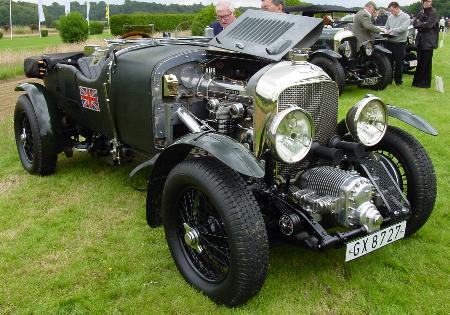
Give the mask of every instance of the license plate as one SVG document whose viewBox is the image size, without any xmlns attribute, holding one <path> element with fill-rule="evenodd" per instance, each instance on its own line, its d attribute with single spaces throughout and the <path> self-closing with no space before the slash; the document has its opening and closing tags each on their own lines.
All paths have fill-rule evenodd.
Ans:
<svg viewBox="0 0 450 315">
<path fill-rule="evenodd" d="M 378 84 L 379 78 L 377 77 L 373 78 L 369 78 L 363 79 L 361 85 L 366 86 L 372 86 Z"/>
<path fill-rule="evenodd" d="M 409 66 L 412 67 L 416 67 L 417 65 L 417 60 L 412 60 L 410 61 L 409 62 Z"/>
<path fill-rule="evenodd" d="M 405 233 L 406 225 L 406 221 L 404 221 L 391 226 L 390 226 L 379 231 L 366 236 L 366 237 L 347 243 L 346 248 L 346 256 L 345 261 L 347 262 L 360 257 L 380 248 L 404 237 Z"/>
</svg>

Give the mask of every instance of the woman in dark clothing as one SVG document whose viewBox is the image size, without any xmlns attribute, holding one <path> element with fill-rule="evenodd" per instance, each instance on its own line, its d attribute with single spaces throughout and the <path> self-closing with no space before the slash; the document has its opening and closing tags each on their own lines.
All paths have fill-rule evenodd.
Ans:
<svg viewBox="0 0 450 315">
<path fill-rule="evenodd" d="M 423 9 L 415 18 L 413 22 L 414 27 L 417 29 L 418 33 L 416 38 L 417 50 L 417 58 L 418 62 L 412 85 L 415 87 L 424 88 L 430 88 L 431 84 L 433 50 L 438 48 L 439 29 L 438 24 L 438 17 L 436 9 L 432 7 L 432 0 L 422 0 Z"/>
</svg>

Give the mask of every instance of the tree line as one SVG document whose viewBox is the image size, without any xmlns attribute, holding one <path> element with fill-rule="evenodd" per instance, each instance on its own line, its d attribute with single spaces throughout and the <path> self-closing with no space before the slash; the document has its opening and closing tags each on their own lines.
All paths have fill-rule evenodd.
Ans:
<svg viewBox="0 0 450 315">
<path fill-rule="evenodd" d="M 136 12 L 149 13 L 195 13 L 200 11 L 204 6 L 201 4 L 186 5 L 172 4 L 166 5 L 159 3 L 153 3 L 125 0 L 124 4 L 120 5 L 109 4 L 110 15 L 136 13 Z M 30 25 L 38 23 L 37 4 L 19 1 L 20 2 L 12 2 L 12 16 L 14 25 Z M 64 13 L 64 6 L 54 2 L 50 5 L 44 5 L 43 8 L 46 20 L 44 24 L 49 27 L 54 27 L 56 22 Z M 89 19 L 99 21 L 106 20 L 105 14 L 106 10 L 106 5 L 105 1 L 99 1 L 98 3 L 94 2 L 90 2 L 90 8 Z M 5 26 L 9 25 L 9 0 L 0 0 L 0 25 Z M 77 11 L 86 17 L 86 4 L 84 1 L 82 4 L 77 1 L 72 1 L 70 5 L 71 12 Z"/>
<path fill-rule="evenodd" d="M 137 13 L 197 13 L 205 7 L 201 4 L 186 5 L 154 3 L 125 0 L 124 4 L 120 5 L 110 4 L 110 15 Z M 12 2 L 13 25 L 30 25 L 38 23 L 37 4 L 18 1 L 20 2 Z M 44 5 L 43 8 L 46 19 L 45 24 L 49 27 L 55 27 L 55 22 L 64 12 L 64 6 L 54 2 L 50 5 Z M 105 21 L 106 2 L 102 1 L 90 3 L 90 20 Z M 9 25 L 9 0 L 0 0 L 0 26 L 5 26 Z M 446 0 L 434 0 L 433 5 L 438 11 L 439 16 L 450 16 L 450 1 Z M 86 18 L 86 6 L 85 2 L 81 3 L 75 1 L 71 3 L 71 11 L 75 11 L 80 12 Z M 403 8 L 407 13 L 416 14 L 420 11 L 421 5 L 420 1 Z M 287 5 L 296 5 L 301 2 L 297 0 L 287 0 Z M 245 11 L 244 7 L 241 11 Z"/>
</svg>

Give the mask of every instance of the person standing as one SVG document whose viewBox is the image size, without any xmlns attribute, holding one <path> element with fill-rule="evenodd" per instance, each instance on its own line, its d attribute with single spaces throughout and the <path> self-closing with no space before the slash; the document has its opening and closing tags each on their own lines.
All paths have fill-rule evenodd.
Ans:
<svg viewBox="0 0 450 315">
<path fill-rule="evenodd" d="M 372 1 L 369 1 L 364 8 L 357 12 L 354 18 L 353 32 L 357 39 L 359 48 L 364 42 L 369 40 L 374 41 L 375 33 L 380 33 L 381 29 L 373 25 L 372 17 L 377 8 L 376 4 Z"/>
<path fill-rule="evenodd" d="M 385 26 L 386 22 L 387 22 L 388 16 L 386 13 L 385 9 L 381 9 L 378 11 L 378 15 L 375 21 L 374 25 L 377 26 Z"/>
<path fill-rule="evenodd" d="M 402 85 L 403 67 L 405 53 L 405 49 L 408 33 L 408 28 L 410 24 L 410 20 L 409 15 L 403 12 L 397 2 L 391 2 L 388 7 L 389 12 L 391 13 L 386 22 L 385 29 L 385 34 L 391 35 L 388 39 L 385 47 L 392 52 L 390 59 L 394 73 L 394 80 L 397 85 Z"/>
<path fill-rule="evenodd" d="M 417 56 L 418 62 L 412 85 L 412 86 L 422 88 L 431 88 L 432 64 L 433 50 L 438 48 L 439 33 L 438 20 L 438 15 L 436 9 L 432 7 L 432 0 L 422 0 L 423 9 L 418 14 L 412 23 L 417 30 L 416 44 L 417 46 Z"/>
<path fill-rule="evenodd" d="M 211 24 L 210 27 L 213 28 L 214 34 L 214 36 L 216 36 L 225 28 L 229 26 L 236 19 L 235 14 L 235 9 L 233 5 L 229 2 L 225 1 L 221 1 L 216 4 L 216 11 L 217 21 Z"/>
<path fill-rule="evenodd" d="M 261 10 L 264 11 L 274 12 L 279 13 L 283 13 L 284 11 L 285 1 L 283 0 L 261 0 Z"/>
</svg>

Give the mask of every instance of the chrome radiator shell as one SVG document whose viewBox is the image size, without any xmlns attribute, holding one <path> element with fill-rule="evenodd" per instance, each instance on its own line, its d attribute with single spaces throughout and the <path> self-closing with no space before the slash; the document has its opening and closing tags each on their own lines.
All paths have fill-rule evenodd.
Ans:
<svg viewBox="0 0 450 315">
<path fill-rule="evenodd" d="M 257 157 L 261 156 L 265 149 L 265 129 L 268 120 L 277 113 L 291 106 L 297 106 L 308 112 L 313 118 L 315 126 L 316 134 L 315 140 L 325 144 L 335 134 L 337 123 L 338 99 L 339 94 L 337 84 L 320 68 L 307 62 L 291 62 L 285 61 L 270 67 L 265 73 L 258 77 L 256 85 L 248 84 L 249 94 L 253 96 L 254 100 L 254 118 L 253 122 L 254 136 L 254 152 Z M 300 161 L 299 165 L 304 163 Z"/>
</svg>

